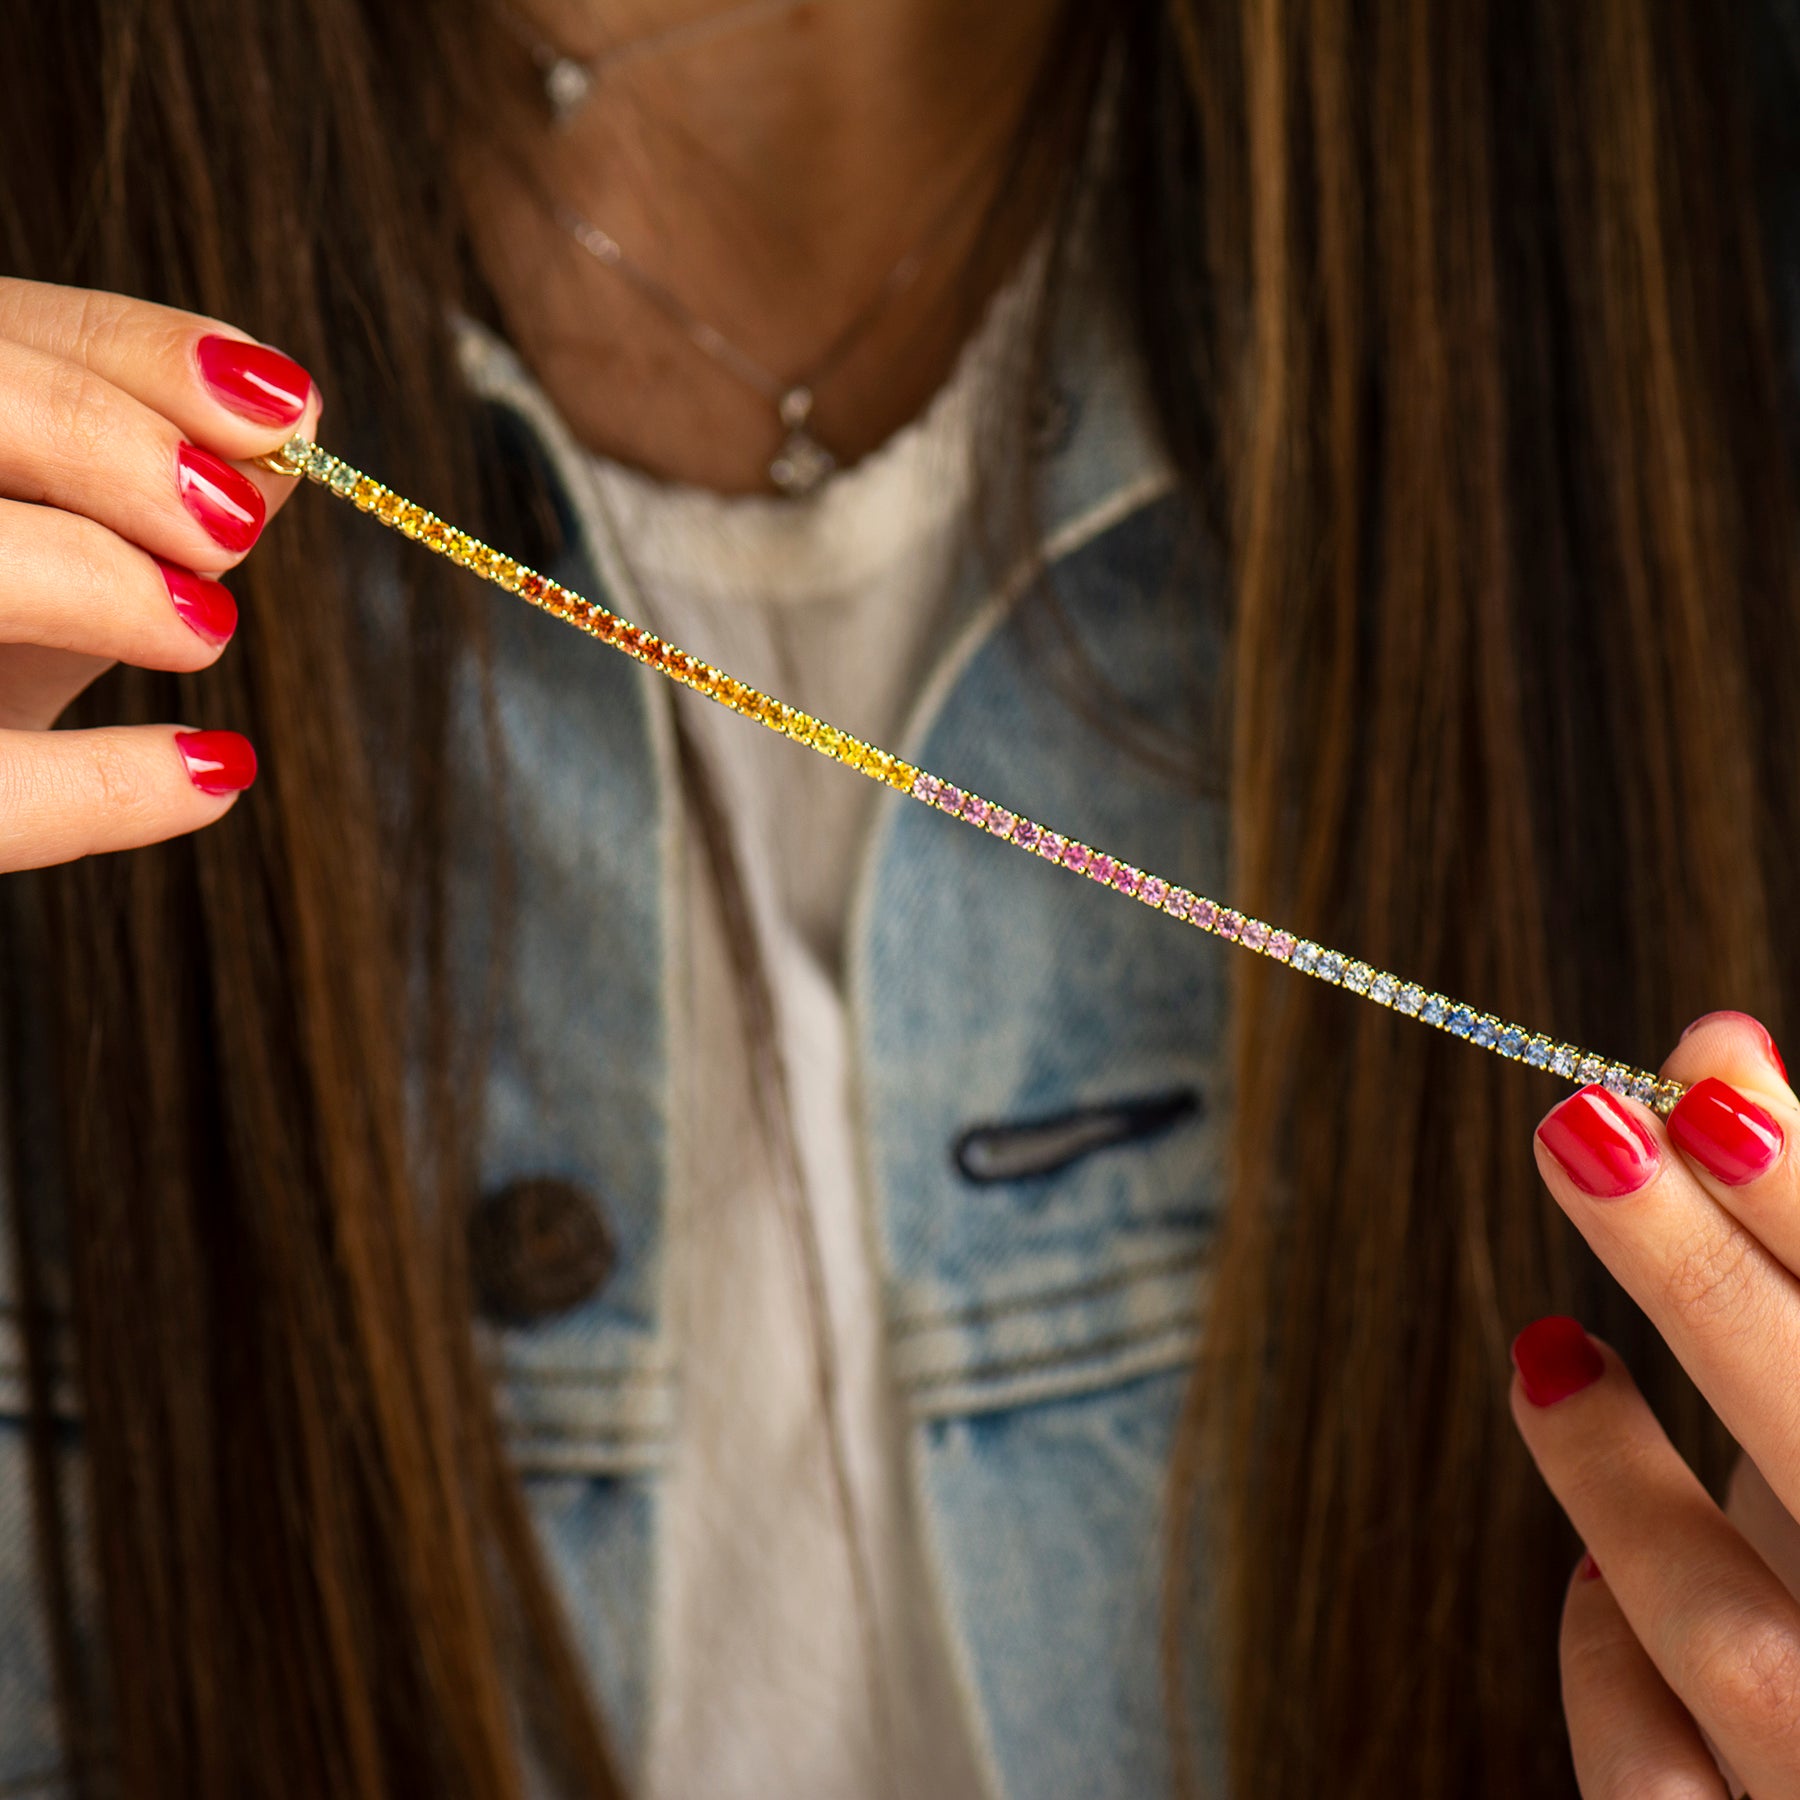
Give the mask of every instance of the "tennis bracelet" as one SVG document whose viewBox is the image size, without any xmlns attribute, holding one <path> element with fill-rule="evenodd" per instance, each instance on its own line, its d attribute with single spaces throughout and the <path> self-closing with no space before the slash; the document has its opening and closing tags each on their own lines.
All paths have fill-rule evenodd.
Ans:
<svg viewBox="0 0 1800 1800">
<path fill-rule="evenodd" d="M 1503 1057 L 1639 1101 L 1666 1117 L 1685 1091 L 1685 1085 L 1557 1041 L 1182 888 L 940 778 L 750 686 L 461 531 L 298 435 L 257 463 L 274 473 L 307 478 L 472 573 L 708 697 L 836 761 L 1019 849 L 1203 931 L 1350 991 Z"/>
</svg>

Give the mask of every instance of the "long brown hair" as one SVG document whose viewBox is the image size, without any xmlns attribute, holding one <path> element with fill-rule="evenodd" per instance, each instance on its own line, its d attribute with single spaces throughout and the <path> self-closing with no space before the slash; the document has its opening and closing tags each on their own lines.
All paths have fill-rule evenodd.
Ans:
<svg viewBox="0 0 1800 1800">
<path fill-rule="evenodd" d="M 1232 552 L 1232 899 L 1501 1012 L 1643 1060 L 1702 1008 L 1738 1003 L 1783 1027 L 1800 822 L 1782 702 L 1800 688 L 1782 357 L 1753 176 L 1788 168 L 1755 106 L 1733 9 L 1642 0 L 1387 0 L 1139 0 L 1107 14 L 1122 76 L 1111 255 L 1196 512 Z M 473 1164 L 481 1027 L 450 991 L 442 871 L 458 766 L 449 671 L 480 639 L 484 602 L 429 558 L 398 560 L 409 651 L 374 710 L 338 509 L 296 506 L 243 569 L 238 642 L 200 679 L 117 669 L 72 716 L 241 726 L 269 753 L 256 794 L 198 838 L 15 882 L 14 961 L 40 906 L 53 952 L 47 1002 L 65 1232 L 36 1184 L 15 1201 L 39 1427 L 38 1496 L 67 1738 L 77 1771 L 131 1796 L 518 1796 L 529 1751 L 576 1792 L 622 1791 L 506 1458 L 471 1335 L 461 1222 Z M 1566 1792 L 1551 1645 L 1568 1544 L 1503 1415 L 1505 1337 L 1546 1306 L 1575 1306 L 1625 1348 L 1682 1444 L 1713 1474 L 1725 1447 L 1663 1354 L 1595 1272 L 1537 1186 L 1527 1133 L 1551 1092 L 1534 1077 L 1248 958 L 1236 958 L 1234 1174 L 1211 1329 L 1172 1476 L 1171 1711 L 1184 1717 L 1190 1636 L 1218 1619 L 1239 1784 L 1262 1795 Z M 443 301 L 477 290 L 445 152 L 464 110 L 459 8 L 346 1 L 79 0 L 22 13 L 6 67 L 1 253 L 8 273 L 129 292 L 231 319 L 302 359 L 348 427 L 390 418 L 378 465 L 396 485 L 480 525 L 479 418 L 453 380 Z M 78 1631 L 52 1402 L 59 1268 L 66 1267 L 104 1650 L 96 1683 Z"/>
</svg>

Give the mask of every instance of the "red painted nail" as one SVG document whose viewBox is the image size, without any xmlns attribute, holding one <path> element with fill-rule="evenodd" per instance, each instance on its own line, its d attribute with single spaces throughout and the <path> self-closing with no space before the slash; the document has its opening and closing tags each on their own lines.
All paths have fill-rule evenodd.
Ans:
<svg viewBox="0 0 1800 1800">
<path fill-rule="evenodd" d="M 1762 1023 L 1751 1015 L 1736 1010 L 1724 1009 L 1705 1014 L 1693 1021 L 1681 1034 L 1683 1040 L 1701 1025 L 1713 1019 L 1728 1019 L 1740 1021 L 1753 1027 L 1762 1037 L 1765 1054 L 1780 1073 L 1784 1083 L 1790 1082 L 1784 1060 L 1770 1033 Z"/>
<path fill-rule="evenodd" d="M 184 504 L 217 544 L 233 553 L 243 552 L 255 543 L 265 521 L 265 505 L 260 491 L 250 479 L 222 459 L 194 445 L 183 442 L 177 452 L 179 490 Z"/>
<path fill-rule="evenodd" d="M 195 354 L 203 381 L 220 402 L 239 415 L 260 424 L 293 425 L 304 413 L 312 384 L 306 371 L 285 355 L 262 345 L 215 334 L 200 338 Z"/>
<path fill-rule="evenodd" d="M 1511 1359 L 1518 1372 L 1526 1397 L 1534 1406 L 1545 1407 L 1565 1399 L 1596 1381 L 1604 1372 L 1604 1361 L 1581 1325 L 1573 1318 L 1551 1315 L 1534 1322 L 1518 1334 L 1511 1347 Z"/>
<path fill-rule="evenodd" d="M 1640 1188 L 1656 1170 L 1658 1155 L 1654 1140 L 1625 1106 L 1599 1084 L 1589 1084 L 1554 1109 L 1539 1125 L 1537 1134 L 1578 1187 L 1593 1197 L 1618 1197 Z"/>
<path fill-rule="evenodd" d="M 1718 1078 L 1706 1077 L 1693 1084 L 1669 1114 L 1668 1129 L 1679 1148 L 1725 1185 L 1740 1186 L 1763 1174 L 1781 1154 L 1784 1138 L 1779 1124 L 1769 1112 Z"/>
<path fill-rule="evenodd" d="M 1600 1568 L 1592 1553 L 1585 1553 L 1577 1572 L 1577 1581 L 1586 1582 L 1599 1578 L 1601 1574 Z"/>
<path fill-rule="evenodd" d="M 208 643 L 215 646 L 226 643 L 235 632 L 238 614 L 235 600 L 222 583 L 203 578 L 192 572 L 157 558 L 156 562 L 166 582 L 174 608 L 185 623 Z"/>
<path fill-rule="evenodd" d="M 257 760 L 255 750 L 247 738 L 228 729 L 175 733 L 175 744 L 183 758 L 190 779 L 197 788 L 208 794 L 222 794 L 247 789 L 257 776 Z"/>
</svg>

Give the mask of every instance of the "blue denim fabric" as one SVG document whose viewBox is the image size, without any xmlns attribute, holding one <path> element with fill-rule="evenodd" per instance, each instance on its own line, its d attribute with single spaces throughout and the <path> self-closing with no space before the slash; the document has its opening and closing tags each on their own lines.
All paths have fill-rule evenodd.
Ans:
<svg viewBox="0 0 1800 1800">
<path fill-rule="evenodd" d="M 895 796 L 886 796 L 858 880 L 847 971 L 873 1218 L 936 1595 L 996 1797 L 1145 1800 L 1167 1789 L 1167 1752 L 1156 1663 L 1163 1479 L 1202 1296 L 1225 1114 L 1223 948 L 1214 941 Z M 484 1328 L 517 1462 L 628 1768 L 641 1750 L 649 1711 L 659 1482 L 680 1419 L 680 1372 L 663 1305 L 673 1087 L 671 946 L 681 942 L 669 686 L 516 602 L 496 602 L 495 681 L 511 781 L 505 822 L 517 859 L 514 952 L 489 1080 L 485 1180 L 562 1173 L 600 1194 L 619 1257 L 601 1293 L 561 1317 L 522 1328 Z M 1187 739 L 1218 728 L 1211 712 L 1222 639 L 1181 506 L 1152 443 L 1132 358 L 1104 319 L 1074 318 L 1058 340 L 1063 440 L 1040 466 L 1040 510 L 1058 614 L 1089 666 L 1070 692 L 1059 659 L 973 559 L 952 615 L 958 624 L 899 747 L 936 772 L 1204 892 L 1226 890 L 1222 805 L 1121 743 L 1119 720 Z M 55 1769 L 47 1662 L 34 1582 L 16 1346 L 0 1342 L 0 1787 Z M 567 530 L 557 578 L 599 599 L 621 590 L 619 561 L 582 499 L 577 447 L 507 347 L 464 322 L 464 374 L 496 410 L 504 457 L 537 463 Z M 1033 1133 L 1048 1120 L 1140 1118 L 1139 1104 L 1175 1095 L 1149 1129 L 1106 1130 L 1033 1162 Z M 472 979 L 482 968 L 483 830 L 473 829 L 455 879 Z M 1023 1147 L 1011 1176 L 978 1180 L 958 1167 L 956 1145 L 974 1127 Z M 384 630 L 383 558 L 407 552 L 371 529 L 369 618 Z"/>
</svg>

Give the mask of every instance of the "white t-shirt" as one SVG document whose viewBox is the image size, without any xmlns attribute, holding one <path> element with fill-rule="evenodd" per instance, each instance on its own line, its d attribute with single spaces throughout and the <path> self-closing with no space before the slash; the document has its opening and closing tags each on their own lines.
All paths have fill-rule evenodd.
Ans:
<svg viewBox="0 0 1800 1800">
<path fill-rule="evenodd" d="M 889 1374 L 864 1168 L 852 1104 L 841 960 L 853 880 L 882 790 L 873 782 L 684 690 L 675 698 L 727 816 L 774 1005 L 802 1181 L 796 1194 L 758 1123 L 750 1058 L 715 885 L 692 820 L 685 850 L 685 961 L 676 1048 L 687 1086 L 670 1223 L 669 1303 L 682 1379 L 677 1444 L 664 1501 L 646 1794 L 653 1800 L 848 1800 L 862 1796 L 973 1800 L 985 1791 L 984 1760 L 938 1615 L 905 1468 L 906 1425 Z M 731 498 L 655 481 L 595 455 L 587 458 L 588 502 L 637 588 L 615 604 L 684 648 L 866 740 L 891 747 L 928 671 L 954 567 L 968 540 L 978 422 L 1006 374 L 1043 264 L 1041 245 L 999 293 L 929 409 L 864 461 L 803 499 Z M 835 1379 L 835 1446 L 821 1401 L 820 1342 Z"/>
</svg>

